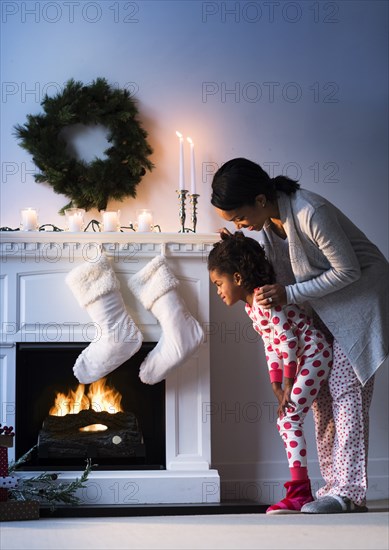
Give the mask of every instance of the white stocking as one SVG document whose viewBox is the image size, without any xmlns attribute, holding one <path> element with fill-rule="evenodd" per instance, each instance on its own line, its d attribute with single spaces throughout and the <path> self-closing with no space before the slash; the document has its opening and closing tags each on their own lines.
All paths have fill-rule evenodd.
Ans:
<svg viewBox="0 0 389 550">
<path fill-rule="evenodd" d="M 73 372 L 80 383 L 86 384 L 91 383 L 107 375 L 133 356 L 139 349 L 142 343 L 142 335 L 127 311 L 119 289 L 120 285 L 108 258 L 103 253 L 98 261 L 93 263 L 87 262 L 73 269 L 66 277 L 66 282 L 71 289 L 81 307 L 85 308 L 97 327 L 96 341 L 92 342 L 79 356 L 73 368 Z"/>
<path fill-rule="evenodd" d="M 166 378 L 169 372 L 181 365 L 192 355 L 203 341 L 203 331 L 199 323 L 191 314 L 176 289 L 179 282 L 170 270 L 164 256 L 157 256 L 129 280 L 129 287 L 146 309 L 150 310 L 160 323 L 162 331 L 161 337 L 155 348 L 147 355 L 140 368 L 140 379 L 147 384 L 155 384 Z"/>
</svg>

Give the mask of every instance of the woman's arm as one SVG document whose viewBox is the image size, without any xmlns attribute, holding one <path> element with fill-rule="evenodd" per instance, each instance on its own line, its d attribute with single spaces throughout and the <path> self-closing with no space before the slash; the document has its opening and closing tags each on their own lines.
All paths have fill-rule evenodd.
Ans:
<svg viewBox="0 0 389 550">
<path fill-rule="evenodd" d="M 317 253 L 321 260 L 326 259 L 329 267 L 316 276 L 309 277 L 309 271 L 306 275 L 307 280 L 284 286 L 277 283 L 260 287 L 255 293 L 256 302 L 265 310 L 276 305 L 284 305 L 294 303 L 301 303 L 324 296 L 345 287 L 360 278 L 360 264 L 349 239 L 337 219 L 336 212 L 324 204 L 315 210 L 303 227 L 299 226 L 300 232 L 305 233 L 305 237 L 317 248 Z M 292 262 L 299 262 L 299 251 L 291 239 L 290 246 L 295 247 Z"/>
<path fill-rule="evenodd" d="M 337 219 L 336 212 L 324 204 L 316 209 L 309 222 L 306 232 L 307 237 L 316 245 L 318 254 L 324 255 L 330 267 L 319 275 L 303 282 L 299 282 L 285 287 L 287 303 L 299 303 L 324 296 L 347 286 L 360 278 L 360 266 L 357 257 L 349 239 Z"/>
</svg>

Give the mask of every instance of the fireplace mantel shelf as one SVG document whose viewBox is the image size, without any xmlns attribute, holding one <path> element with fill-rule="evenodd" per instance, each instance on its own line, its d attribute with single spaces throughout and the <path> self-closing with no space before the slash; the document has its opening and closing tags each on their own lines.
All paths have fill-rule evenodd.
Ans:
<svg viewBox="0 0 389 550">
<path fill-rule="evenodd" d="M 48 232 L 44 231 L 28 232 L 16 231 L 18 232 L 0 232 L 0 249 L 2 257 L 7 256 L 14 256 L 20 254 L 33 254 L 40 250 L 43 254 L 54 255 L 60 250 L 69 250 L 77 256 L 82 254 L 84 246 L 103 249 L 108 255 L 113 254 L 127 255 L 153 256 L 159 253 L 176 256 L 185 255 L 201 256 L 209 251 L 214 243 L 219 240 L 219 235 L 215 233 L 167 233 L 151 232 L 147 233 L 127 232 L 81 232 L 77 233 L 69 232 Z"/>
</svg>

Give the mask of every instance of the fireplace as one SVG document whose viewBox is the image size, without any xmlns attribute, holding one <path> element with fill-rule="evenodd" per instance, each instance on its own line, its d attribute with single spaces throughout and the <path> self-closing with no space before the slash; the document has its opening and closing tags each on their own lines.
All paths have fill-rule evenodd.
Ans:
<svg viewBox="0 0 389 550">
<path fill-rule="evenodd" d="M 16 345 L 16 431 L 17 435 L 15 457 L 19 458 L 36 445 L 36 450 L 24 468 L 50 470 L 75 468 L 84 469 L 86 458 L 91 458 L 98 468 L 108 470 L 114 468 L 165 469 L 165 382 L 153 386 L 142 384 L 138 376 L 139 366 L 149 351 L 154 347 L 155 343 L 144 343 L 138 353 L 107 377 L 87 386 L 79 384 L 73 375 L 71 368 L 80 352 L 86 347 L 84 343 L 47 344 L 43 343 L 21 343 Z"/>
<path fill-rule="evenodd" d="M 81 506 L 114 506 L 152 504 L 220 503 L 220 481 L 218 473 L 211 465 L 210 415 L 205 414 L 211 401 L 210 395 L 209 302 L 209 280 L 205 261 L 207 253 L 218 236 L 156 233 L 143 234 L 129 233 L 92 233 L 1 232 L 1 256 L 0 296 L 1 300 L 0 371 L 1 423 L 15 426 L 15 446 L 10 455 L 10 459 L 17 457 L 41 440 L 50 408 L 57 392 L 77 391 L 77 382 L 71 368 L 80 351 L 92 340 L 91 321 L 86 312 L 79 307 L 65 282 L 66 273 L 85 260 L 90 261 L 103 250 L 110 258 L 119 281 L 124 301 L 143 336 L 143 347 L 130 360 L 108 376 L 106 382 L 121 394 L 127 420 L 140 430 L 133 435 L 134 448 L 121 456 L 118 448 L 114 449 L 113 456 L 101 452 L 93 461 L 100 465 L 91 472 L 87 486 L 80 494 Z M 138 376 L 140 362 L 161 336 L 159 324 L 152 314 L 144 308 L 128 289 L 127 280 L 161 252 L 165 253 L 169 265 L 180 282 L 179 291 L 191 312 L 203 326 L 206 338 L 194 355 L 159 384 L 152 386 L 142 384 Z M 42 447 L 21 475 L 30 476 L 43 470 L 56 470 L 64 482 L 74 480 L 83 468 L 83 452 L 73 457 L 73 433 L 70 437 L 68 456 L 54 456 L 49 440 L 53 436 L 55 449 L 58 426 L 55 422 L 54 434 L 44 435 Z M 99 454 L 95 441 L 87 449 L 86 453 Z M 107 430 L 112 428 L 112 419 L 105 417 Z M 91 416 L 76 429 L 94 422 Z M 120 435 L 112 432 L 111 440 L 119 441 Z"/>
</svg>

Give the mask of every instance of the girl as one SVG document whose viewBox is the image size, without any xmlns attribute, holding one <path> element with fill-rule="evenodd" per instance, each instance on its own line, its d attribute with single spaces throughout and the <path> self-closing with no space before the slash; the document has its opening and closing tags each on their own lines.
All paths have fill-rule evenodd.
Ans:
<svg viewBox="0 0 389 550">
<path fill-rule="evenodd" d="M 218 294 L 226 305 L 231 306 L 241 300 L 246 303 L 246 311 L 252 320 L 254 329 L 260 334 L 265 344 L 266 356 L 273 391 L 279 403 L 277 425 L 285 446 L 291 476 L 291 480 L 285 483 L 286 497 L 266 510 L 268 514 L 292 513 L 300 512 L 303 505 L 313 501 L 307 467 L 307 453 L 304 432 L 304 420 L 321 387 L 328 375 L 332 360 L 332 349 L 322 333 L 314 327 L 309 317 L 296 305 L 276 306 L 265 309 L 254 300 L 255 289 L 259 286 L 275 284 L 275 275 L 272 266 L 266 257 L 263 247 L 255 240 L 244 236 L 242 232 L 237 232 L 233 235 L 222 234 L 222 241 L 215 244 L 208 257 L 208 266 L 211 282 L 217 286 Z"/>
</svg>

